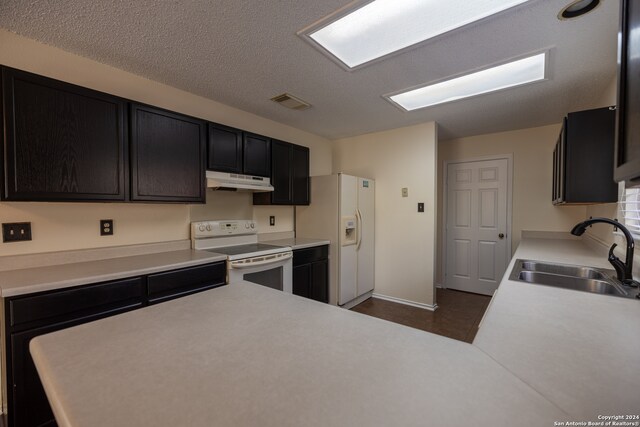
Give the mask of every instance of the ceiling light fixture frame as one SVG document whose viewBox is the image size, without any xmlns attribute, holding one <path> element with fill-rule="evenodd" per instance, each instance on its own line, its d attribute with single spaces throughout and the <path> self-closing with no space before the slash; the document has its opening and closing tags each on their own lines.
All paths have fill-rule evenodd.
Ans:
<svg viewBox="0 0 640 427">
<path fill-rule="evenodd" d="M 509 90 L 516 88 L 532 85 L 553 79 L 552 66 L 553 58 L 556 47 L 551 46 L 546 48 L 529 52 L 528 53 L 516 56 L 456 74 L 448 76 L 421 84 L 406 88 L 382 95 L 382 97 L 398 109 L 404 113 L 409 113 L 421 111 L 426 109 L 472 99 Z M 439 103 L 427 106 L 409 110 L 393 100 L 391 97 L 418 89 L 434 85 L 459 78 L 479 72 L 504 65 L 524 59 L 536 56 L 541 54 L 545 54 L 545 68 L 544 77 L 541 79 L 495 90 Z"/>
<path fill-rule="evenodd" d="M 344 70 L 349 72 L 356 71 L 382 61 L 409 51 L 420 48 L 426 45 L 436 42 L 442 38 L 447 36 L 456 31 L 473 28 L 475 26 L 481 24 L 485 21 L 501 14 L 514 11 L 528 6 L 529 1 L 516 5 L 492 15 L 487 16 L 480 19 L 450 30 L 430 38 L 391 52 L 358 65 L 350 67 L 327 49 L 311 37 L 312 34 L 321 29 L 371 3 L 376 0 L 354 0 L 344 6 L 317 21 L 298 31 L 296 34 L 309 44 Z"/>
</svg>

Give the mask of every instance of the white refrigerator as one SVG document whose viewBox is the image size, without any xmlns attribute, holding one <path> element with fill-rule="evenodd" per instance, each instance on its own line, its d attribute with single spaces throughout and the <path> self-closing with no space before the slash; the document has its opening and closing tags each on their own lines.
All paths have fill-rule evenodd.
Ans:
<svg viewBox="0 0 640 427">
<path fill-rule="evenodd" d="M 311 205 L 296 207 L 296 238 L 307 238 L 326 239 L 330 240 L 329 257 L 329 303 L 349 308 L 369 297 L 372 293 L 375 285 L 374 268 L 374 232 L 375 182 L 369 179 L 342 174 L 311 177 Z"/>
</svg>

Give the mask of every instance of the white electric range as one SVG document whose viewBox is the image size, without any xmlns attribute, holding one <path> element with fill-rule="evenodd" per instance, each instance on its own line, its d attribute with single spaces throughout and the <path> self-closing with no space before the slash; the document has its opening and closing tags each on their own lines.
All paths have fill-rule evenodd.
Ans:
<svg viewBox="0 0 640 427">
<path fill-rule="evenodd" d="M 203 250 L 227 255 L 227 280 L 229 284 L 242 280 L 251 282 L 286 292 L 292 293 L 292 248 L 259 243 L 257 236 L 258 231 L 255 222 L 250 220 L 217 220 L 213 221 L 191 222 L 191 233 L 192 249 Z"/>
</svg>

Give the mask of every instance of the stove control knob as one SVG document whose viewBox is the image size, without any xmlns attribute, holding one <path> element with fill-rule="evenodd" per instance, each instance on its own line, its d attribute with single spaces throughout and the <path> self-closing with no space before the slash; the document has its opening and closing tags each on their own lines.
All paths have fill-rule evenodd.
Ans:
<svg viewBox="0 0 640 427">
<path fill-rule="evenodd" d="M 205 226 L 201 224 L 201 226 L 200 224 L 198 228 L 199 230 L 199 231 L 203 232 L 205 230 Z"/>
<path fill-rule="evenodd" d="M 209 231 L 213 230 L 212 229 L 211 225 L 209 224 L 206 225 L 206 230 Z"/>
<path fill-rule="evenodd" d="M 255 224 L 253 223 L 251 223 L 250 226 L 252 229 L 255 228 Z"/>
<path fill-rule="evenodd" d="M 245 228 L 249 229 L 248 228 L 250 227 L 249 224 L 250 223 L 245 223 Z"/>
</svg>

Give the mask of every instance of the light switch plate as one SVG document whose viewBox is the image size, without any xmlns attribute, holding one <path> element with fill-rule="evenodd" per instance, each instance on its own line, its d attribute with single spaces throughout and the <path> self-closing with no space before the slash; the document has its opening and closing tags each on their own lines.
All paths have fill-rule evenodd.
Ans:
<svg viewBox="0 0 640 427">
<path fill-rule="evenodd" d="M 404 187 L 406 188 L 402 188 L 402 197 L 408 197 L 408 188 Z"/>
</svg>

